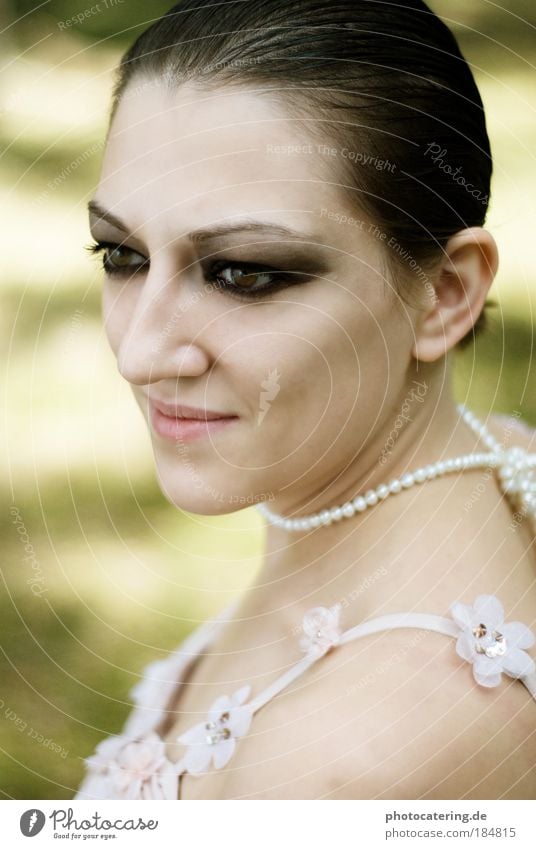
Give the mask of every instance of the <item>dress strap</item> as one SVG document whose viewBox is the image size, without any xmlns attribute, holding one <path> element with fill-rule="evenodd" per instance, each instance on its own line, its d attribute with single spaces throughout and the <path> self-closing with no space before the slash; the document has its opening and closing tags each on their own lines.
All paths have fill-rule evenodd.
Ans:
<svg viewBox="0 0 536 849">
<path fill-rule="evenodd" d="M 456 654 L 473 664 L 473 674 L 476 682 L 482 686 L 493 687 L 499 684 L 503 672 L 514 678 L 519 678 L 536 701 L 536 669 L 533 659 L 523 650 L 534 644 L 534 634 L 520 622 L 505 623 L 502 605 L 494 596 L 480 595 L 471 607 L 456 602 L 451 606 L 452 618 L 417 612 L 387 614 L 358 624 L 343 632 L 338 625 L 342 606 L 339 602 L 330 608 L 321 607 L 313 608 L 305 614 L 302 627 L 304 634 L 300 643 L 306 655 L 248 703 L 252 713 L 257 711 L 334 647 L 365 636 L 397 628 L 423 629 L 443 634 L 456 639 Z"/>
<path fill-rule="evenodd" d="M 317 656 L 310 654 L 301 659 L 281 676 L 250 701 L 250 705 L 253 713 L 257 711 L 297 678 L 301 675 L 318 660 Z"/>
<path fill-rule="evenodd" d="M 433 614 L 408 612 L 397 614 L 388 614 L 359 624 L 344 632 L 340 638 L 339 643 L 343 644 L 362 636 L 373 634 L 384 630 L 402 627 L 431 630 L 450 636 L 457 637 L 459 633 L 459 628 L 453 620 Z"/>
<path fill-rule="evenodd" d="M 418 613 L 403 613 L 401 614 L 390 614 L 373 619 L 353 627 L 341 634 L 337 644 L 341 645 L 355 639 L 389 629 L 401 627 L 428 629 L 451 636 L 457 636 L 460 630 L 453 621 L 440 616 Z M 317 661 L 325 652 L 308 651 L 310 652 L 249 702 L 253 712 L 257 711 Z"/>
<path fill-rule="evenodd" d="M 536 672 L 530 672 L 519 678 L 526 687 L 536 701 Z"/>
<path fill-rule="evenodd" d="M 444 617 L 426 613 L 390 613 L 385 616 L 380 616 L 350 628 L 341 635 L 338 644 L 348 643 L 352 640 L 392 628 L 425 628 L 431 631 L 437 631 L 450 637 L 458 636 L 459 629 L 453 621 Z M 310 652 L 278 678 L 249 703 L 254 713 L 263 706 L 301 675 L 320 658 L 323 654 Z"/>
<path fill-rule="evenodd" d="M 412 613 L 386 615 L 353 627 L 342 634 L 338 643 L 345 643 L 362 636 L 393 628 L 406 627 L 435 631 L 457 639 L 456 652 L 465 659 L 473 659 L 472 652 L 466 653 L 468 636 L 454 620 L 432 614 Z M 503 639 L 498 641 L 492 636 L 493 642 L 489 644 L 487 654 L 485 646 L 483 651 L 476 653 L 493 662 L 496 657 L 495 680 L 497 684 L 502 671 L 519 678 L 536 701 L 536 673 L 533 662 L 528 655 L 515 645 L 506 645 L 503 636 L 496 630 L 492 631 Z M 503 665 L 501 669 L 499 662 L 501 658 L 507 658 L 508 649 L 526 655 L 517 657 L 519 667 Z M 526 647 L 532 644 L 521 623 L 509 623 L 518 626 L 518 640 Z M 481 678 L 474 669 L 476 682 L 486 686 L 496 686 Z M 478 622 L 478 629 L 487 629 Z M 521 674 L 521 667 L 530 671 Z M 497 647 L 504 648 L 504 652 L 496 651 Z M 470 632 L 475 635 L 472 627 Z"/>
</svg>

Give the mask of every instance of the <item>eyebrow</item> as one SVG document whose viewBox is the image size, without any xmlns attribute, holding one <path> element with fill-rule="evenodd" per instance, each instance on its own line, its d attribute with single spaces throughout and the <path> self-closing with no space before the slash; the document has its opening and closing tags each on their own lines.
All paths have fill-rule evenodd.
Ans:
<svg viewBox="0 0 536 849">
<path fill-rule="evenodd" d="M 224 224 L 188 232 L 185 236 L 194 244 L 224 236 L 237 232 L 247 231 L 252 232 L 262 232 L 277 236 L 306 241 L 316 241 L 320 238 L 311 233 L 307 233 L 271 223 L 246 218 L 234 224 Z M 98 220 L 106 221 L 125 234 L 130 234 L 129 229 L 122 220 L 105 209 L 95 200 L 89 200 L 88 209 L 90 216 L 96 216 Z"/>
</svg>

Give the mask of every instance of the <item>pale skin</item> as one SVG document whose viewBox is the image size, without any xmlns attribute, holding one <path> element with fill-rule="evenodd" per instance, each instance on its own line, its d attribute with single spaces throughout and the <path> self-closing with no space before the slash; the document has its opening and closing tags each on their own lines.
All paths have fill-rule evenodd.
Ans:
<svg viewBox="0 0 536 849">
<path fill-rule="evenodd" d="M 92 215 L 94 239 L 124 244 L 133 265 L 149 258 L 151 267 L 122 280 L 104 279 L 103 322 L 122 374 L 147 420 L 147 392 L 172 401 L 238 415 L 231 428 L 178 449 L 151 431 L 157 474 L 166 498 L 181 509 L 201 516 L 235 511 L 237 500 L 272 498 L 271 509 L 286 515 L 306 515 L 337 504 L 420 465 L 485 447 L 457 414 L 451 386 L 451 353 L 479 316 L 497 269 L 497 247 L 485 228 L 465 228 L 451 238 L 420 303 L 409 307 L 400 300 L 392 280 L 385 281 L 385 242 L 370 232 L 369 223 L 339 190 L 335 166 L 317 153 L 278 153 L 268 147 L 305 144 L 285 108 L 245 90 L 206 92 L 186 84 L 171 92 L 151 81 L 150 97 L 141 85 L 120 103 L 107 141 L 96 201 L 126 224 L 126 232 Z M 447 636 L 399 629 L 359 640 L 329 653 L 281 696 L 263 707 L 226 768 L 182 779 L 181 798 L 419 798 L 438 799 L 533 798 L 536 779 L 535 704 L 522 684 L 507 678 L 492 692 L 478 687 Z M 480 592 L 499 595 L 509 620 L 521 620 L 534 629 L 535 587 L 533 532 L 524 519 L 511 528 L 513 510 L 491 477 L 476 500 L 471 498 L 485 470 L 475 470 L 412 488 L 353 518 L 310 532 L 286 532 L 268 524 L 262 567 L 223 634 L 193 668 L 164 729 L 170 759 L 177 759 L 184 749 L 174 738 L 203 718 L 214 698 L 249 682 L 258 693 L 301 657 L 295 630 L 307 609 L 344 599 L 341 627 L 384 614 L 410 610 L 445 615 L 454 599 L 470 604 Z M 299 271 L 308 280 L 252 302 L 220 290 L 205 291 L 204 262 L 220 257 Z M 187 234 L 245 218 L 302 231 L 305 241 L 260 230 L 193 242 Z M 278 391 L 261 423 L 257 423 L 262 382 L 276 370 Z M 536 442 L 489 419 L 488 426 L 500 440 L 535 450 Z M 409 419 L 385 452 L 395 419 L 409 396 Z M 347 215 L 363 225 L 344 224 L 321 210 Z M 192 487 L 192 468 L 203 484 Z"/>
</svg>

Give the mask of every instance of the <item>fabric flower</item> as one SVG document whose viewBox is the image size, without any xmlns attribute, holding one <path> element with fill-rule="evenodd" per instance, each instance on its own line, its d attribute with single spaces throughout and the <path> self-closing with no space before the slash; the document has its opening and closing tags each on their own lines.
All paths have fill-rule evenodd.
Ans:
<svg viewBox="0 0 536 849">
<path fill-rule="evenodd" d="M 199 774 L 207 768 L 212 760 L 215 768 L 220 768 L 226 765 L 234 753 L 237 738 L 247 734 L 252 720 L 253 712 L 250 706 L 244 704 L 251 690 L 251 685 L 245 685 L 234 693 L 231 697 L 224 695 L 217 698 L 209 710 L 206 721 L 197 724 L 176 739 L 189 747 L 180 762 L 180 767 L 192 774 Z"/>
<path fill-rule="evenodd" d="M 330 608 L 322 607 L 314 607 L 304 615 L 302 626 L 304 634 L 300 640 L 300 646 L 303 651 L 324 654 L 333 646 L 338 644 L 342 632 L 339 626 L 339 620 L 342 604 L 338 602 Z"/>
<path fill-rule="evenodd" d="M 87 766 L 96 772 L 103 782 L 103 798 L 128 799 L 176 800 L 178 796 L 178 776 L 176 766 L 166 757 L 164 741 L 153 732 L 134 741 L 124 735 L 107 738 L 97 745 L 95 754 L 85 759 Z"/>
<path fill-rule="evenodd" d="M 476 599 L 472 607 L 456 602 L 450 608 L 453 619 L 462 630 L 456 641 L 456 651 L 460 657 L 473 664 L 473 675 L 478 684 L 488 687 L 495 687 L 500 683 L 503 672 L 512 677 L 519 678 L 534 671 L 535 664 L 531 657 L 523 650 L 533 645 L 535 641 L 534 633 L 525 625 L 520 622 L 504 623 L 504 610 L 499 600 L 491 595 L 480 595 Z"/>
</svg>

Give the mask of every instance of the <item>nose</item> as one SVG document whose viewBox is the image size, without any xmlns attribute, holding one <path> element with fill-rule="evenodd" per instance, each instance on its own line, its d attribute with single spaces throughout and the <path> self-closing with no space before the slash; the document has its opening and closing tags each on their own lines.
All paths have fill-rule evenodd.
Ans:
<svg viewBox="0 0 536 849">
<path fill-rule="evenodd" d="M 167 378 L 190 377 L 200 376 L 210 367 L 211 359 L 203 343 L 201 335 L 202 328 L 208 324 L 203 298 L 197 300 L 188 294 L 186 281 L 175 279 L 157 287 L 149 278 L 149 273 L 128 316 L 124 316 L 124 332 L 117 350 L 117 366 L 121 375 L 131 384 L 144 385 Z"/>
</svg>

